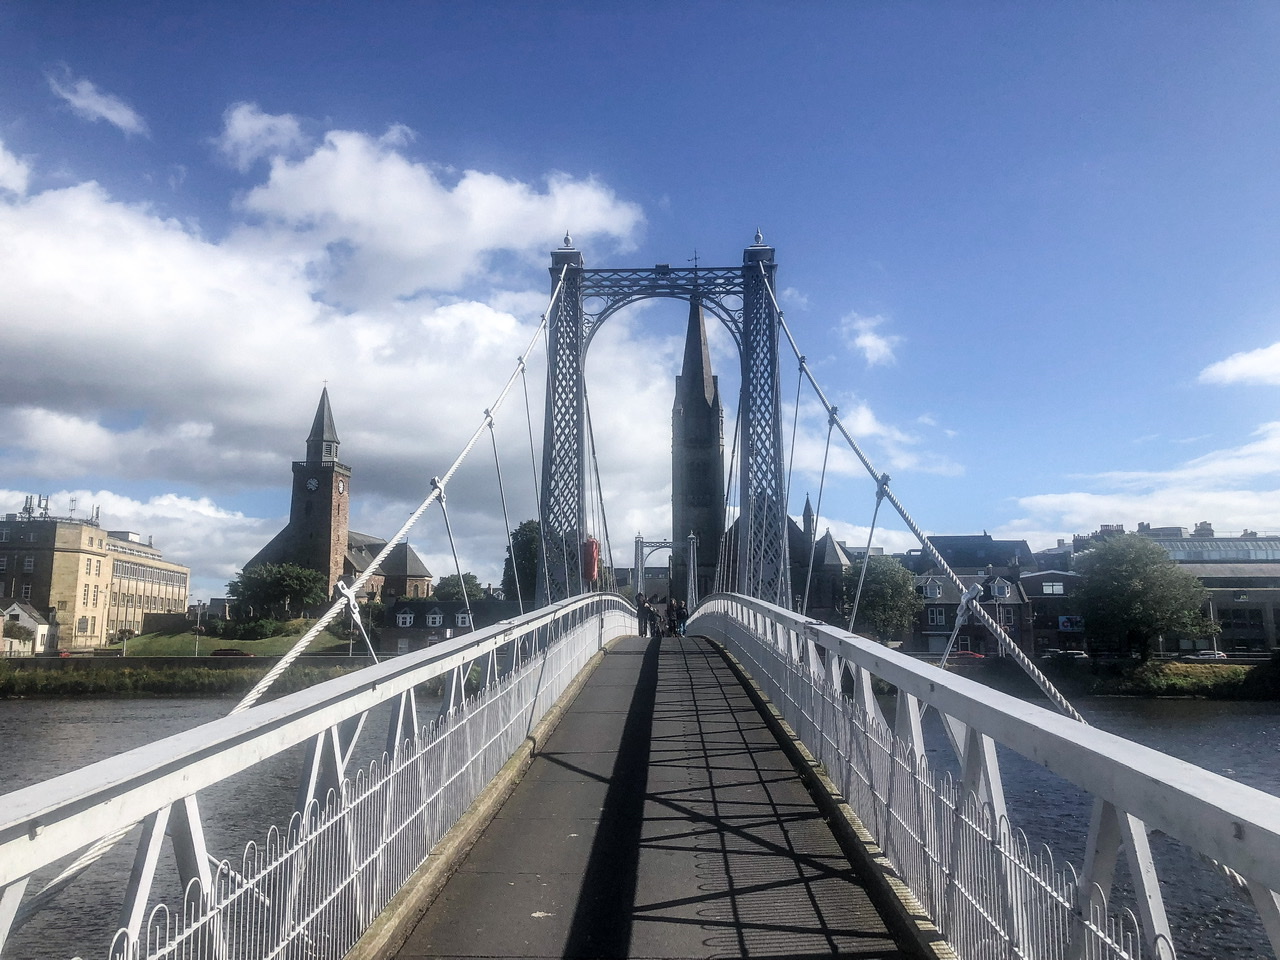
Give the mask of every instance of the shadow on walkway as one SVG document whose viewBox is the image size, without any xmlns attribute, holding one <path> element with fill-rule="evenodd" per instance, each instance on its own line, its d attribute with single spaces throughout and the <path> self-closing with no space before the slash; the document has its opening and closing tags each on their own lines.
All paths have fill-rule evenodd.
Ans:
<svg viewBox="0 0 1280 960">
<path fill-rule="evenodd" d="M 888 960 L 907 956 L 893 940 L 798 777 L 732 672 L 712 646 L 697 638 L 624 639 L 608 652 L 521 783 L 399 953 L 400 958 L 487 957 L 782 957 L 853 956 Z"/>
</svg>

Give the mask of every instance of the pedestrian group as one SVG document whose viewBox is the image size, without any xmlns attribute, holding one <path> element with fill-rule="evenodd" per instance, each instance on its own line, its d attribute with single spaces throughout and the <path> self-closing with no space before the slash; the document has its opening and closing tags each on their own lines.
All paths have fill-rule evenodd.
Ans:
<svg viewBox="0 0 1280 960">
<path fill-rule="evenodd" d="M 664 636 L 684 636 L 689 613 L 687 605 L 683 600 L 653 597 L 651 600 L 641 593 L 636 600 L 639 636 L 645 637 L 660 638 Z"/>
</svg>

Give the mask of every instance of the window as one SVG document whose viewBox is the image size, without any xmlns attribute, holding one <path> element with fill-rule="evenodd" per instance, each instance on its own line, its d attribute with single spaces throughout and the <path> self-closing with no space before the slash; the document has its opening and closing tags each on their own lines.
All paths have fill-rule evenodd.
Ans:
<svg viewBox="0 0 1280 960">
<path fill-rule="evenodd" d="M 96 616 L 92 616 L 90 619 L 90 632 L 96 634 Z"/>
<path fill-rule="evenodd" d="M 990 589 L 993 596 L 1002 599 L 1009 597 L 1010 593 L 1010 585 L 1005 581 L 1001 579 L 995 582 Z"/>
<path fill-rule="evenodd" d="M 6 572 L 7 568 L 7 557 L 3 556 L 0 556 L 0 573 Z"/>
<path fill-rule="evenodd" d="M 927 611 L 927 621 L 929 626 L 946 626 L 946 613 L 945 608 L 939 607 L 930 607 Z"/>
<path fill-rule="evenodd" d="M 23 585 L 21 589 L 21 597 L 23 600 L 27 600 L 31 599 L 32 585 L 28 583 Z"/>
<path fill-rule="evenodd" d="M 937 599 L 941 597 L 942 592 L 942 588 L 941 584 L 934 581 L 929 581 L 924 588 L 924 597 L 931 599 Z"/>
<path fill-rule="evenodd" d="M 396 614 L 396 623 L 398 627 L 407 628 L 412 626 L 414 619 L 414 613 L 407 611 L 402 611 Z"/>
<path fill-rule="evenodd" d="M 92 605 L 97 608 L 99 597 L 99 587 L 96 585 L 94 585 L 92 595 Z"/>
<path fill-rule="evenodd" d="M 2 581 L 0 581 L 0 598 L 6 597 L 6 584 Z"/>
<path fill-rule="evenodd" d="M 465 612 L 459 612 L 456 616 L 456 622 L 459 627 L 469 627 L 471 624 L 471 617 Z"/>
<path fill-rule="evenodd" d="M 92 558 L 86 558 L 85 565 L 85 575 L 89 577 L 92 573 Z"/>
<path fill-rule="evenodd" d="M 1061 582 L 1044 582 L 1042 585 L 1042 593 L 1046 595 L 1060 595 L 1064 594 L 1064 584 Z"/>
<path fill-rule="evenodd" d="M 101 560 L 96 560 L 95 565 L 94 576 L 99 577 L 101 576 Z"/>
<path fill-rule="evenodd" d="M 58 600 L 57 603 L 57 609 L 60 611 L 66 611 L 68 603 L 66 600 Z"/>
<path fill-rule="evenodd" d="M 23 572 L 32 573 L 34 569 L 34 558 L 31 556 L 25 556 L 23 559 Z"/>
<path fill-rule="evenodd" d="M 1013 608 L 1008 606 L 1000 608 L 1000 622 L 1002 626 L 1012 626 L 1015 620 L 1014 616 L 1015 612 Z"/>
<path fill-rule="evenodd" d="M 87 605 L 89 601 L 89 596 L 90 586 L 86 583 L 83 588 L 83 592 L 82 603 Z"/>
<path fill-rule="evenodd" d="M 426 625 L 430 627 L 440 627 L 443 623 L 443 615 L 439 613 L 433 613 L 426 616 Z"/>
<path fill-rule="evenodd" d="M 2 527 L 4 528 L 0 528 L 0 542 L 8 542 L 10 539 L 10 530 L 6 527 Z"/>
<path fill-rule="evenodd" d="M 77 622 L 77 633 L 82 634 L 88 633 L 89 627 L 89 622 L 88 617 L 81 617 Z"/>
</svg>

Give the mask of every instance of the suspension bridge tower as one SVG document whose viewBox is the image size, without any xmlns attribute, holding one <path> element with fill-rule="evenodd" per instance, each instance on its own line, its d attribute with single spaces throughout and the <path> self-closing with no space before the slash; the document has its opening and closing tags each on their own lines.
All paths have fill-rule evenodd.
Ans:
<svg viewBox="0 0 1280 960">
<path fill-rule="evenodd" d="M 587 464 L 585 361 L 591 338 L 607 318 L 628 304 L 655 297 L 689 301 L 692 310 L 712 314 L 726 326 L 739 349 L 741 381 L 738 440 L 739 494 L 732 534 L 721 539 L 720 559 L 722 587 L 786 606 L 789 601 L 787 523 L 781 432 L 778 344 L 780 321 L 774 290 L 775 252 L 757 232 L 754 243 L 745 248 L 741 266 L 680 268 L 660 263 L 651 268 L 587 268 L 569 236 L 552 255 L 551 274 L 553 297 L 548 316 L 548 359 L 540 511 L 544 562 L 538 576 L 538 598 L 546 604 L 586 590 L 582 572 L 582 546 L 587 536 L 586 470 Z M 684 545 L 690 531 L 673 530 L 673 542 Z M 716 553 L 698 543 L 699 556 Z"/>
</svg>

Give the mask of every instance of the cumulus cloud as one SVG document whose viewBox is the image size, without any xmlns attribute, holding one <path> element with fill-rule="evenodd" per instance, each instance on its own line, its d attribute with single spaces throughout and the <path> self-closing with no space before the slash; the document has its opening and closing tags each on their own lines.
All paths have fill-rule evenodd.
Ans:
<svg viewBox="0 0 1280 960">
<path fill-rule="evenodd" d="M 0 141 L 0 190 L 8 191 L 18 195 L 23 195 L 27 192 L 30 176 L 30 170 L 29 166 L 13 154 L 6 150 L 2 141 Z"/>
<path fill-rule="evenodd" d="M 886 323 L 882 316 L 863 316 L 853 312 L 840 321 L 840 333 L 848 347 L 860 351 L 869 366 L 895 363 L 894 347 L 901 341 L 901 337 L 894 335 L 887 335 L 877 332 L 877 328 Z"/>
<path fill-rule="evenodd" d="M 268 180 L 247 193 L 242 209 L 257 222 L 240 230 L 235 241 L 244 248 L 286 250 L 311 263 L 318 293 L 344 305 L 380 306 L 427 292 L 455 292 L 487 275 L 498 253 L 516 256 L 530 265 L 546 260 L 548 230 L 569 228 L 579 246 L 595 244 L 618 250 L 629 249 L 645 219 L 638 205 L 619 199 L 611 189 L 594 179 L 553 172 L 539 186 L 471 169 L 448 181 L 428 165 L 411 159 L 400 149 L 405 141 L 403 128 L 394 128 L 388 137 L 377 138 L 353 131 L 330 131 L 316 149 L 297 161 L 274 156 Z"/>
<path fill-rule="evenodd" d="M 90 121 L 104 120 L 127 134 L 148 135 L 148 127 L 143 118 L 119 97 L 102 91 L 92 82 L 86 79 L 73 80 L 68 76 L 61 78 L 50 73 L 47 78 L 51 90 L 71 106 L 78 116 Z"/>
<path fill-rule="evenodd" d="M 93 482 L 81 503 L 109 504 L 101 485 L 200 490 L 218 501 L 147 500 L 153 513 L 172 505 L 174 540 L 131 505 L 112 526 L 139 527 L 172 544 L 183 524 L 192 523 L 192 550 L 165 548 L 214 591 L 279 528 L 288 510 L 291 460 L 298 458 L 323 380 L 328 380 L 345 460 L 355 467 L 352 528 L 389 536 L 451 462 L 499 391 L 546 305 L 545 272 L 490 280 L 487 264 L 493 259 L 546 257 L 568 223 L 577 236 L 610 248 L 629 245 L 642 220 L 641 211 L 596 181 L 557 173 L 536 186 L 473 171 L 448 184 L 404 152 L 413 141 L 401 127 L 380 138 L 337 130 L 314 149 L 293 138 L 290 124 L 235 108 L 242 123 L 224 142 L 233 160 L 269 153 L 273 166 L 242 209 L 251 219 L 219 240 L 143 205 L 119 202 L 94 182 L 27 194 L 30 168 L 6 152 L 0 158 L 0 313 L 6 332 L 6 375 L 0 379 L 0 447 L 11 483 L 31 484 L 26 494 Z M 449 489 L 465 567 L 496 581 L 505 544 L 490 465 L 475 454 Z M 511 458 L 529 442 L 518 392 L 497 423 Z M 437 517 L 410 536 L 425 557 L 441 558 L 442 534 Z M 537 514 L 527 470 L 517 474 L 527 492 L 508 491 L 514 523 Z M 537 356 L 527 368 L 536 437 L 540 434 L 543 361 Z M 216 504 L 246 497 L 262 502 L 262 491 L 272 491 L 264 517 L 247 517 Z M 645 486 L 660 486 L 669 468 L 647 448 Z M 384 257 L 386 289 L 356 274 Z M 359 198 L 369 209 L 348 206 L 342 191 L 368 176 Z M 620 431 L 624 424 L 603 403 L 597 416 Z M 346 293 L 342 309 L 324 301 L 335 287 Z M 209 532 L 225 521 L 240 533 L 219 537 Z M 406 218 L 397 199 L 417 213 Z M 194 520 L 209 505 L 208 522 Z M 617 349 L 638 355 L 624 340 Z"/>
<path fill-rule="evenodd" d="M 1165 471 L 1111 472 L 1086 478 L 1088 489 L 1021 497 L 1017 502 L 1022 515 L 1008 529 L 1030 531 L 1048 546 L 1054 538 L 1092 531 L 1102 523 L 1121 523 L 1132 530 L 1140 520 L 1156 525 L 1191 526 L 1204 519 L 1212 522 L 1220 533 L 1240 532 L 1244 528 L 1280 532 L 1280 422 L 1261 425 L 1248 443 L 1200 456 Z"/>
<path fill-rule="evenodd" d="M 263 112 L 255 103 L 237 103 L 224 113 L 224 130 L 213 142 L 217 149 L 241 172 L 247 172 L 257 160 L 264 158 L 296 155 L 311 145 L 297 118 L 288 114 L 274 115 Z"/>
<path fill-rule="evenodd" d="M 1215 384 L 1247 384 L 1280 385 L 1280 342 L 1266 347 L 1236 353 L 1205 368 L 1198 377 L 1201 382 Z"/>
</svg>

